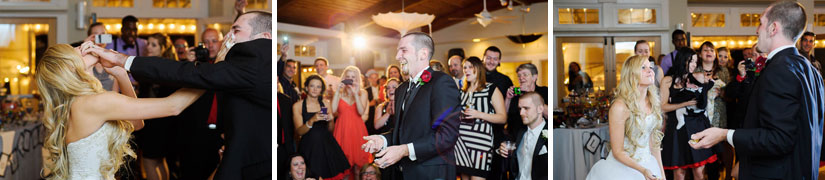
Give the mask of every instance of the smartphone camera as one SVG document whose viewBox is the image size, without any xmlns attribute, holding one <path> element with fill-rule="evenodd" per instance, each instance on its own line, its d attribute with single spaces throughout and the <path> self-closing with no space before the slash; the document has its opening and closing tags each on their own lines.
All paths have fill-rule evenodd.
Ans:
<svg viewBox="0 0 825 180">
<path fill-rule="evenodd" d="M 516 95 L 520 95 L 523 93 L 520 91 L 520 87 L 514 87 L 514 94 Z"/>
<path fill-rule="evenodd" d="M 346 85 L 353 85 L 353 83 L 354 83 L 352 79 L 344 79 L 346 80 L 342 80 L 341 82 Z"/>
<path fill-rule="evenodd" d="M 97 34 L 95 38 L 95 43 L 98 44 L 105 44 L 112 43 L 112 35 L 110 34 Z"/>
</svg>

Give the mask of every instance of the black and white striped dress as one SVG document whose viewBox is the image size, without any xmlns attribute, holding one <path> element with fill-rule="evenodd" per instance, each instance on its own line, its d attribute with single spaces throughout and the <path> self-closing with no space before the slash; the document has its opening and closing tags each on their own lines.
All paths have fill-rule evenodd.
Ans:
<svg viewBox="0 0 825 180">
<path fill-rule="evenodd" d="M 491 169 L 493 144 L 493 132 L 491 123 L 478 119 L 468 121 L 462 119 L 459 130 L 459 137 L 455 146 L 455 153 L 457 169 L 458 173 L 466 174 L 476 176 L 486 177 Z M 479 111 L 491 114 L 495 113 L 491 100 L 492 95 L 495 88 L 492 83 L 486 83 L 485 87 L 482 91 L 470 93 L 462 92 L 461 97 L 461 103 L 464 108 L 468 107 Z"/>
</svg>

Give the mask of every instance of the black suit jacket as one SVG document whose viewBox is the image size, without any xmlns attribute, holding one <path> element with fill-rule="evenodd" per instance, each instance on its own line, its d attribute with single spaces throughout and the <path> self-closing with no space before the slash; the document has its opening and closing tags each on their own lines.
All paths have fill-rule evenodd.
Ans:
<svg viewBox="0 0 825 180">
<path fill-rule="evenodd" d="M 237 44 L 228 52 L 225 61 L 213 64 L 177 61 L 172 61 L 151 57 L 139 57 L 135 58 L 130 70 L 133 75 L 164 82 L 178 84 L 182 86 L 218 91 L 223 94 L 218 96 L 219 112 L 219 118 L 225 126 L 226 149 L 216 175 L 216 179 L 270 179 L 272 175 L 271 169 L 272 159 L 271 129 L 272 117 L 272 39 L 259 39 Z"/>
<path fill-rule="evenodd" d="M 453 148 L 458 137 L 459 120 L 456 112 L 460 110 L 459 106 L 460 102 L 459 92 L 452 78 L 445 73 L 427 68 L 431 75 L 431 80 L 411 90 L 408 99 L 404 101 L 409 83 L 403 83 L 396 91 L 397 98 L 401 99 L 396 102 L 397 115 L 395 126 L 391 132 L 383 136 L 389 141 L 388 146 L 413 143 L 416 159 L 412 162 L 408 157 L 404 157 L 394 166 L 400 166 L 404 179 L 455 179 L 455 158 Z M 402 103 L 405 103 L 405 109 L 401 111 Z"/>
<path fill-rule="evenodd" d="M 825 101 L 821 76 L 804 57 L 798 54 L 797 49 L 792 47 L 780 51 L 767 61 L 766 66 L 754 83 L 742 129 L 737 129 L 733 135 L 733 141 L 740 164 L 740 179 L 817 179 L 819 156 L 822 141 L 823 119 Z"/>
<path fill-rule="evenodd" d="M 534 149 L 531 166 L 531 178 L 538 180 L 544 179 L 548 179 L 548 169 L 547 165 L 550 149 L 548 148 L 546 153 L 539 155 L 540 152 L 543 146 L 547 146 L 548 140 L 544 138 L 539 135 L 536 143 Z M 510 175 L 509 179 L 517 179 L 519 176 L 519 170 L 518 153 L 521 149 L 516 149 L 508 159 Z M 521 148 L 521 145 L 524 135 L 528 129 L 525 127 L 524 129 L 520 129 L 514 138 L 517 145 L 517 148 Z M 549 123 L 545 121 L 544 131 L 548 128 Z"/>
</svg>

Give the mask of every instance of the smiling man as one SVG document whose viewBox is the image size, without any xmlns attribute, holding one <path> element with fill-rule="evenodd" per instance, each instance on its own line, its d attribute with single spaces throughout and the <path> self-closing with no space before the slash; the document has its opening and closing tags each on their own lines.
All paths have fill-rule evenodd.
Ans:
<svg viewBox="0 0 825 180">
<path fill-rule="evenodd" d="M 397 100 L 395 105 L 400 111 L 396 114 L 395 127 L 389 134 L 368 136 L 364 138 L 367 142 L 361 148 L 370 153 L 378 152 L 375 162 L 380 168 L 386 168 L 392 165 L 398 165 L 404 179 L 454 179 L 456 175 L 455 157 L 453 148 L 457 140 L 459 121 L 456 115 L 449 115 L 458 110 L 459 100 L 459 92 L 452 78 L 444 72 L 434 71 L 429 67 L 429 61 L 432 57 L 434 47 L 432 38 L 427 34 L 419 32 L 413 32 L 403 36 L 399 42 L 396 58 L 400 63 L 403 74 L 410 75 L 410 81 L 404 83 L 396 90 Z"/>
</svg>

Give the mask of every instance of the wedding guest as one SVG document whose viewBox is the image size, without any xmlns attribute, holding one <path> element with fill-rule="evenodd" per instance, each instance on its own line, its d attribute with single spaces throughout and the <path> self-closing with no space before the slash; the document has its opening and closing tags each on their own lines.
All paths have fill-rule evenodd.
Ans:
<svg viewBox="0 0 825 180">
<path fill-rule="evenodd" d="M 184 60 L 188 60 L 187 56 L 188 52 L 187 50 L 189 47 L 188 42 L 183 38 L 178 38 L 174 40 L 174 42 L 175 50 L 179 59 Z"/>
<path fill-rule="evenodd" d="M 360 179 L 363 180 L 381 180 L 382 178 L 382 174 L 378 167 L 378 166 L 373 163 L 370 163 L 362 168 L 361 173 Z"/>
<path fill-rule="evenodd" d="M 352 168 L 352 175 L 356 176 L 360 174 L 360 168 L 367 164 L 372 162 L 373 158 L 371 154 L 361 150 L 361 145 L 367 142 L 362 138 L 368 135 L 366 128 L 364 123 L 369 115 L 367 113 L 368 107 L 367 92 L 362 89 L 360 70 L 354 66 L 347 66 L 341 75 L 342 79 L 341 83 L 332 100 L 332 113 L 338 118 L 334 128 L 334 136 L 349 161 L 349 164 Z"/>
<path fill-rule="evenodd" d="M 388 78 L 395 78 L 400 80 L 403 82 L 407 81 L 405 80 L 407 79 L 402 79 L 401 70 L 399 66 L 394 64 L 387 66 L 386 73 L 384 74 L 387 74 Z"/>
<path fill-rule="evenodd" d="M 223 43 L 223 35 L 219 30 L 211 28 L 206 28 L 202 34 L 202 41 L 209 52 L 209 61 L 213 61 L 217 58 L 220 47 Z"/>
<path fill-rule="evenodd" d="M 537 68 L 534 64 L 526 63 L 518 66 L 516 70 L 518 76 L 518 80 L 520 85 L 519 89 L 520 93 L 516 95 L 515 88 L 517 87 L 510 87 L 506 93 L 505 104 L 508 107 L 507 112 L 507 130 L 511 135 L 526 127 L 522 123 L 519 115 L 518 102 L 522 95 L 529 92 L 536 92 L 541 95 L 545 105 L 548 104 L 548 97 L 547 97 L 549 89 L 545 86 L 538 86 L 536 83 L 539 77 Z M 547 112 L 543 112 L 545 117 L 547 117 Z"/>
<path fill-rule="evenodd" d="M 385 94 L 385 86 L 387 82 L 387 78 L 385 75 L 381 75 L 378 80 L 379 87 L 378 102 L 384 102 L 386 101 Z"/>
<path fill-rule="evenodd" d="M 434 68 L 433 69 L 433 70 L 438 71 L 444 71 L 444 67 L 441 63 L 440 61 L 436 60 L 431 60 L 430 63 L 430 67 Z"/>
<path fill-rule="evenodd" d="M 535 92 L 529 92 L 519 98 L 519 110 L 522 121 L 521 123 L 529 128 L 521 129 L 515 136 L 515 150 L 509 151 L 503 142 L 497 150 L 498 154 L 507 159 L 508 163 L 509 179 L 531 179 L 544 180 L 548 179 L 548 169 L 547 165 L 549 150 L 549 144 L 547 132 L 548 128 L 548 124 L 541 114 L 544 109 L 547 108 L 539 94 Z M 627 177 L 625 176 L 611 176 L 603 179 L 610 179 L 618 177 Z M 590 170 L 592 172 L 603 168 Z"/>
<path fill-rule="evenodd" d="M 400 80 L 394 78 L 390 78 L 387 82 L 385 86 L 385 90 L 387 95 L 387 101 L 380 104 L 376 107 L 375 120 L 373 126 L 377 131 L 376 133 L 379 134 L 390 132 L 393 127 L 395 123 L 394 121 L 395 109 L 394 104 L 396 99 L 395 92 L 400 84 Z"/>
<path fill-rule="evenodd" d="M 164 117 L 166 118 L 153 119 L 146 121 L 145 126 L 142 130 L 135 132 L 135 140 L 141 153 L 141 164 L 144 172 L 146 173 L 147 179 L 152 180 L 158 179 L 163 180 L 169 179 L 169 173 L 167 159 L 166 157 L 170 154 L 171 149 L 169 148 L 172 139 L 175 139 L 171 128 L 172 124 L 177 120 L 177 117 Z M 146 52 L 146 56 L 159 57 L 172 61 L 177 61 L 177 56 L 173 45 L 167 35 L 160 33 L 154 33 L 147 38 Z M 161 86 L 143 78 L 136 77 L 137 81 L 141 84 L 138 97 L 143 98 L 149 98 L 166 97 L 178 89 L 166 86 Z"/>
<path fill-rule="evenodd" d="M 808 31 L 808 32 L 803 33 L 802 37 L 801 37 L 797 46 L 798 50 L 799 48 L 799 53 L 803 56 L 808 60 L 809 60 L 813 67 L 817 69 L 819 71 L 821 71 L 821 63 L 814 55 L 814 48 L 816 35 L 812 32 Z"/>
<path fill-rule="evenodd" d="M 314 173 L 313 175 L 328 179 L 343 179 L 349 172 L 350 165 L 348 164 L 344 153 L 331 132 L 333 131 L 336 123 L 334 119 L 334 114 L 326 107 L 330 107 L 331 103 L 322 97 L 326 87 L 325 82 L 321 76 L 317 75 L 310 75 L 304 82 L 305 92 L 308 98 L 300 100 L 293 105 L 293 121 L 295 125 L 295 131 L 300 140 L 298 151 L 307 161 L 310 172 Z"/>
<path fill-rule="evenodd" d="M 109 91 L 120 92 L 118 85 L 117 79 L 109 73 L 106 68 L 99 64 L 95 64 L 93 74 L 98 80 L 100 80 L 102 85 L 105 90 Z M 77 42 L 72 44 L 72 47 L 76 47 L 80 46 L 83 42 L 88 41 L 94 41 L 97 35 L 106 34 L 106 30 L 103 23 L 96 22 L 90 25 L 87 33 L 88 38 L 83 41 Z M 101 44 L 96 44 L 97 46 L 101 47 L 105 47 L 108 45 L 105 43 Z"/>
<path fill-rule="evenodd" d="M 290 161 L 289 175 L 288 178 L 292 180 L 315 180 L 315 178 L 309 178 L 307 173 L 306 164 L 303 157 L 298 154 L 296 154 L 289 157 Z"/>
<path fill-rule="evenodd" d="M 324 79 L 327 84 L 325 95 L 326 98 L 331 98 L 333 97 L 335 92 L 337 92 L 341 79 L 338 77 L 334 75 L 330 74 L 328 74 L 329 62 L 326 58 L 322 57 L 317 57 L 314 62 L 314 67 L 319 75 L 324 78 Z"/>
<path fill-rule="evenodd" d="M 710 149 L 698 150 L 692 148 L 688 145 L 689 135 L 711 127 L 709 120 L 705 113 L 707 105 L 708 90 L 713 86 L 713 81 L 703 72 L 694 73 L 697 67 L 698 56 L 692 49 L 685 47 L 678 50 L 673 62 L 673 66 L 664 77 L 660 89 L 661 99 L 666 100 L 662 102 L 662 111 L 667 114 L 665 125 L 664 138 L 662 142 L 662 161 L 664 170 L 673 170 L 675 179 L 680 180 L 685 179 L 686 169 L 691 169 L 694 179 L 704 179 L 705 173 L 704 169 L 706 164 L 715 162 L 718 158 Z"/>
<path fill-rule="evenodd" d="M 707 115 L 712 127 L 724 127 L 727 123 L 727 111 L 725 103 L 722 96 L 724 93 L 724 89 L 727 85 L 725 80 L 720 76 L 721 72 L 727 69 L 724 65 L 720 65 L 721 61 L 717 56 L 717 52 L 713 44 L 706 40 L 700 47 L 700 63 L 698 65 L 696 72 L 704 72 L 706 77 L 710 77 L 714 80 L 714 84 L 707 94 Z M 724 146 L 720 145 L 713 148 L 714 153 L 718 154 L 720 158 L 720 161 L 707 164 L 706 169 L 707 175 L 709 179 L 719 179 L 721 166 L 722 161 L 732 161 L 734 157 L 725 155 Z M 726 162 L 724 163 L 728 164 L 731 162 Z"/>
<path fill-rule="evenodd" d="M 465 58 L 465 54 L 463 49 L 459 48 L 453 48 L 448 51 L 448 53 L 447 60 L 448 58 L 449 75 L 453 77 L 453 78 L 456 82 L 458 88 L 459 86 L 460 89 L 462 83 L 461 81 L 464 77 L 462 68 L 461 63 Z"/>
<path fill-rule="evenodd" d="M 458 140 L 455 144 L 455 152 L 457 172 L 461 177 L 461 179 L 485 179 L 490 175 L 492 159 L 492 153 L 494 145 L 494 136 L 492 124 L 502 124 L 506 123 L 506 112 L 501 91 L 496 88 L 493 83 L 487 82 L 484 75 L 486 71 L 482 62 L 475 59 L 468 59 L 463 62 L 463 68 L 466 81 L 461 90 L 461 98 L 462 114 L 461 123 L 459 127 L 459 136 Z"/>
<path fill-rule="evenodd" d="M 123 18 L 121 22 L 122 25 L 121 30 L 121 34 L 120 38 L 114 39 L 111 44 L 107 44 L 106 49 L 111 49 L 124 54 L 132 56 L 141 56 L 145 55 L 146 51 L 147 40 L 138 37 L 138 25 L 137 27 L 138 19 L 132 15 L 128 15 Z"/>
<path fill-rule="evenodd" d="M 669 70 L 673 65 L 673 61 L 675 60 L 675 57 L 678 52 L 678 50 L 684 47 L 687 47 L 687 41 L 686 34 L 683 30 L 677 29 L 671 34 L 672 39 L 672 43 L 674 46 L 674 51 L 673 51 L 665 56 L 664 59 L 660 60 L 660 66 L 665 74 L 667 74 Z"/>
<path fill-rule="evenodd" d="M 718 79 L 722 81 L 726 84 L 729 84 L 732 79 L 733 75 L 731 74 L 733 67 L 733 61 L 730 54 L 730 50 L 726 47 L 721 47 L 716 49 L 717 53 L 718 66 L 719 68 L 717 73 Z"/>
<path fill-rule="evenodd" d="M 649 43 L 645 40 L 640 40 L 638 41 L 637 41 L 634 47 L 634 51 L 636 55 L 640 55 L 644 57 L 649 57 L 649 59 L 653 64 L 655 76 L 655 84 L 654 82 L 655 87 L 658 87 L 664 75 L 663 71 L 661 69 L 657 64 L 656 66 L 653 58 L 649 56 L 651 52 Z"/>
<path fill-rule="evenodd" d="M 735 103 L 732 99 L 727 96 L 727 92 L 732 80 L 731 70 L 733 61 L 732 63 L 730 56 L 730 51 L 725 47 L 716 48 L 718 53 L 717 57 L 719 70 L 717 74 L 719 80 L 726 84 L 719 96 L 720 98 L 714 99 L 717 106 L 721 105 L 725 107 L 717 107 L 717 109 L 725 108 L 725 114 L 720 114 L 720 119 L 725 119 L 725 123 L 720 123 L 721 128 L 727 128 L 731 126 L 730 111 L 732 111 L 733 107 L 730 103 Z M 725 180 L 732 180 L 732 173 L 734 154 L 734 148 L 728 144 L 722 144 L 720 149 L 721 162 L 725 171 Z"/>
<path fill-rule="evenodd" d="M 501 59 L 503 55 L 501 51 L 498 47 L 494 46 L 489 46 L 485 51 L 483 58 L 484 67 L 486 68 L 486 77 L 487 81 L 493 83 L 500 92 L 505 92 L 507 88 L 511 87 L 513 84 L 509 77 L 497 71 L 497 67 L 501 66 L 500 65 Z"/>
<path fill-rule="evenodd" d="M 576 62 L 571 62 L 568 67 L 568 76 L 569 82 L 567 85 L 567 90 L 570 92 L 583 92 L 587 88 L 592 88 L 592 81 L 587 73 L 581 70 L 581 66 Z"/>
<path fill-rule="evenodd" d="M 368 134 L 373 134 L 377 133 L 377 129 L 373 125 L 375 121 L 375 116 L 373 116 L 375 113 L 376 107 L 380 102 L 379 94 L 381 94 L 378 79 L 378 74 L 375 70 L 371 69 L 366 72 L 367 87 L 365 87 L 369 107 L 367 120 L 365 121 L 365 125 L 367 128 Z"/>
</svg>

